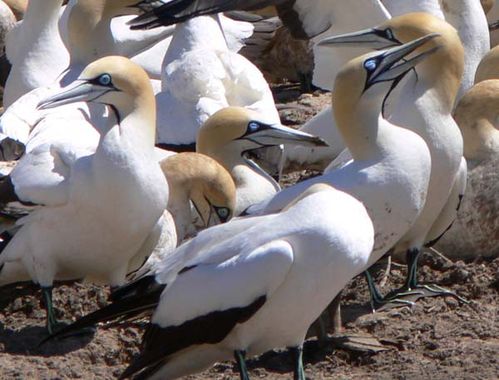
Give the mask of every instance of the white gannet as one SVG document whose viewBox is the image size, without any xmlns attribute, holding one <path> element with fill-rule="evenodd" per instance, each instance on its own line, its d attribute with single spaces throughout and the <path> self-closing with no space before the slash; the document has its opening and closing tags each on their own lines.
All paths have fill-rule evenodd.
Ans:
<svg viewBox="0 0 499 380">
<path fill-rule="evenodd" d="M 121 57 L 107 57 L 90 64 L 73 84 L 65 88 L 59 93 L 41 102 L 39 106 L 45 108 L 77 101 L 91 101 L 109 105 L 111 112 L 110 123 L 99 130 L 100 140 L 94 154 L 76 158 L 61 145 L 53 144 L 50 152 L 53 156 L 54 170 L 62 179 L 56 186 L 38 177 L 38 187 L 30 177 L 28 192 L 24 192 L 22 177 L 17 180 L 10 180 L 10 193 L 3 193 L 3 203 L 16 199 L 20 201 L 39 204 L 39 208 L 18 222 L 20 228 L 2 252 L 0 264 L 21 260 L 32 280 L 41 286 L 47 309 L 47 325 L 49 332 L 53 331 L 55 320 L 52 307 L 51 292 L 53 280 L 57 277 L 88 278 L 104 282 L 114 286 L 123 284 L 128 268 L 128 262 L 137 252 L 152 230 L 167 204 L 168 188 L 165 177 L 154 157 L 155 121 L 155 105 L 153 93 L 148 76 L 140 67 Z M 36 173 L 37 168 L 34 164 L 32 172 Z"/>
<path fill-rule="evenodd" d="M 457 29 L 465 50 L 465 65 L 457 100 L 473 85 L 475 72 L 480 61 L 489 49 L 489 36 L 487 22 L 479 0 L 448 0 L 444 1 L 432 0 L 383 0 L 383 4 L 392 17 L 398 16 L 413 12 L 425 12 L 447 21 Z M 325 167 L 326 163 L 335 158 L 344 149 L 344 145 L 336 129 L 330 127 L 331 109 L 327 108 L 299 129 L 321 137 L 328 143 L 329 147 L 314 149 L 299 147 L 285 147 L 281 164 L 286 171 L 288 167 L 306 167 L 312 165 L 321 169 Z M 320 51 L 325 57 L 329 56 L 338 59 L 338 53 L 345 54 L 343 49 L 337 48 L 333 51 L 327 51 L 327 46 Z M 380 24 L 383 20 L 379 16 L 373 18 L 371 24 L 364 23 L 366 27 Z M 358 30 L 361 24 L 352 21 L 349 25 Z M 352 10 L 343 14 L 355 15 L 356 10 Z M 338 35 L 335 23 L 331 31 Z M 364 11 L 367 5 L 358 7 Z M 317 58 L 314 73 L 317 73 Z M 345 6 L 350 6 L 350 2 L 345 2 Z M 315 48 L 316 55 L 319 48 Z"/>
<path fill-rule="evenodd" d="M 268 174 L 246 155 L 248 151 L 264 147 L 275 146 L 285 143 L 318 146 L 324 145 L 323 139 L 283 126 L 279 123 L 275 123 L 273 119 L 241 107 L 229 107 L 220 110 L 210 117 L 199 130 L 196 145 L 197 152 L 207 155 L 215 159 L 230 172 L 236 185 L 237 193 L 237 202 L 235 216 L 239 215 L 250 206 L 269 198 L 281 189 L 278 183 Z"/>
<path fill-rule="evenodd" d="M 464 155 L 468 162 L 468 184 L 457 218 L 452 226 L 435 247 L 454 259 L 470 259 L 478 256 L 495 257 L 499 256 L 499 242 L 497 237 L 499 214 L 498 180 L 499 146 L 499 86 L 499 80 L 493 79 L 479 82 L 460 100 L 454 113 L 454 117 L 460 128 L 463 135 L 464 145 Z"/>
<path fill-rule="evenodd" d="M 414 225 L 395 247 L 395 253 L 406 252 L 409 269 L 406 288 L 417 289 L 417 259 L 423 244 L 433 244 L 445 231 L 456 216 L 456 209 L 464 192 L 466 173 L 466 162 L 462 156 L 463 148 L 462 136 L 457 125 L 451 115 L 463 70 L 463 48 L 455 29 L 447 23 L 427 13 L 414 13 L 396 17 L 374 28 L 327 39 L 324 43 L 362 44 L 376 48 L 397 45 L 429 33 L 439 33 L 434 42 L 440 49 L 419 66 L 414 74 L 409 75 L 394 104 L 389 119 L 394 122 L 402 124 L 422 137 L 426 142 L 430 150 L 432 159 L 431 175 L 425 207 Z M 435 289 L 434 295 L 441 292 Z"/>
<path fill-rule="evenodd" d="M 171 150 L 179 150 L 186 146 L 194 146 L 198 129 L 215 112 L 225 107 L 232 106 L 245 107 L 265 115 L 274 123 L 281 122 L 268 84 L 259 70 L 252 63 L 242 56 L 229 50 L 223 31 L 216 16 L 202 16 L 178 24 L 163 62 L 162 75 L 162 91 L 156 95 L 158 115 L 158 144 Z"/>
<path fill-rule="evenodd" d="M 132 28 L 146 29 L 185 21 L 193 17 L 235 10 L 255 10 L 270 5 L 276 5 L 279 16 L 291 31 L 294 37 L 301 38 L 322 38 L 335 32 L 345 32 L 374 25 L 388 19 L 390 15 L 379 0 L 358 0 L 354 3 L 340 0 L 293 0 L 212 0 L 198 1 L 180 0 L 172 2 L 145 0 L 144 2 L 149 3 L 151 10 L 138 17 L 132 23 Z M 335 55 L 327 54 L 323 56 L 321 48 L 316 48 L 314 52 L 315 65 L 313 82 L 317 86 L 328 89 L 335 72 L 350 59 L 358 55 L 359 51 L 346 50 Z"/>
<path fill-rule="evenodd" d="M 58 26 L 60 11 L 63 0 L 49 0 L 45 1 L 30 1 L 23 20 L 12 31 L 7 38 L 6 53 L 7 57 L 12 66 L 4 91 L 3 103 L 5 108 L 9 107 L 12 103 L 23 95 L 36 88 L 49 85 L 59 76 L 68 65 L 69 61 L 69 55 L 60 37 Z"/>
<path fill-rule="evenodd" d="M 154 262 L 159 261 L 161 257 L 171 252 L 190 234 L 195 233 L 200 226 L 205 227 L 227 222 L 234 215 L 236 199 L 236 189 L 231 176 L 222 166 L 208 156 L 196 153 L 181 153 L 162 160 L 160 165 L 168 182 L 169 194 L 167 208 L 158 223 L 156 236 L 151 235 L 141 249 L 139 254 L 134 257 L 129 264 L 130 277 L 134 277 L 145 271 Z M 31 280 L 29 274 L 20 262 L 9 262 L 4 264 L 0 272 L 0 286 Z M 9 242 L 15 232 L 15 226 L 13 231 L 4 232 L 1 236 L 4 245 Z M 0 183 L 0 192 L 6 191 L 1 185 L 8 185 L 5 181 Z M 193 222 L 199 218 L 202 222 L 194 226 Z M 79 278 L 56 278 L 60 280 L 71 280 Z M 142 265 L 149 255 L 147 265 Z M 8 210 L 6 216 L 11 215 L 12 210 Z"/>
<path fill-rule="evenodd" d="M 489 51 L 483 58 L 478 67 L 475 74 L 475 84 L 485 80 L 492 79 L 499 79 L 499 46 L 496 46 Z"/>
<path fill-rule="evenodd" d="M 327 183 L 347 192 L 363 202 L 373 222 L 375 230 L 375 244 L 366 269 L 393 247 L 414 225 L 424 207 L 430 176 L 431 161 L 429 149 L 422 138 L 405 127 L 398 127 L 382 117 L 382 110 L 387 96 L 406 74 L 412 71 L 420 72 L 421 61 L 434 54 L 438 54 L 439 44 L 437 34 L 430 34 L 398 47 L 395 47 L 383 52 L 373 53 L 358 58 L 348 63 L 336 77 L 332 101 L 335 119 L 344 140 L 353 156 L 353 160 L 337 170 L 326 170 L 324 175 L 310 179 L 287 188 L 277 194 L 265 204 L 250 209 L 248 213 L 272 213 L 281 210 L 289 201 L 302 192 L 309 186 L 316 183 Z M 425 43 L 428 48 L 415 56 L 413 52 Z"/>
<path fill-rule="evenodd" d="M 288 347 L 294 356 L 294 379 L 305 380 L 302 359 L 302 345 L 309 327 L 333 298 L 367 262 L 373 246 L 373 226 L 363 205 L 351 196 L 323 184 L 313 186 L 279 214 L 247 218 L 206 230 L 168 256 L 147 276 L 117 291 L 122 296 L 110 305 L 75 322 L 61 333 L 118 317 L 127 318 L 146 312 L 154 311 L 143 337 L 143 350 L 120 377 L 127 378 L 137 373 L 140 378 L 157 379 L 173 379 L 200 371 L 219 361 L 236 357 L 242 379 L 249 378 L 245 366 L 245 355 L 253 356 L 275 348 Z"/>
</svg>

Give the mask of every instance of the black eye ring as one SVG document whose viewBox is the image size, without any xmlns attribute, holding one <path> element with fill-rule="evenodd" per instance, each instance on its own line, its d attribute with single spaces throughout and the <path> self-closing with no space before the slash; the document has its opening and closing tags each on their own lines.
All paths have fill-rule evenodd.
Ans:
<svg viewBox="0 0 499 380">
<path fill-rule="evenodd" d="M 98 79 L 99 84 L 103 85 L 104 86 L 108 86 L 111 84 L 112 80 L 111 76 L 110 75 L 106 73 L 99 76 Z"/>
<path fill-rule="evenodd" d="M 222 222 L 223 222 L 227 221 L 230 215 L 230 211 L 228 208 L 224 207 L 219 207 L 213 206 L 218 216 Z"/>
<path fill-rule="evenodd" d="M 388 27 L 385 31 L 386 37 L 390 40 L 394 40 L 394 36 L 393 31 L 389 28 Z"/>
</svg>

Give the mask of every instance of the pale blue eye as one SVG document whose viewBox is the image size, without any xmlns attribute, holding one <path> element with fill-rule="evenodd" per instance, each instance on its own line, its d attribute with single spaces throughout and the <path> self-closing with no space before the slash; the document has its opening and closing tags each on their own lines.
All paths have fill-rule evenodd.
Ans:
<svg viewBox="0 0 499 380">
<path fill-rule="evenodd" d="M 394 36 L 392 30 L 388 28 L 388 29 L 385 30 L 385 33 L 386 35 L 389 40 L 393 40 L 394 38 Z"/>
<path fill-rule="evenodd" d="M 369 71 L 373 71 L 375 70 L 377 66 L 377 62 L 374 59 L 370 59 L 364 62 L 364 67 Z"/>
<path fill-rule="evenodd" d="M 110 75 L 108 74 L 102 74 L 98 79 L 99 83 L 104 86 L 108 86 L 111 83 L 112 79 Z"/>
<path fill-rule="evenodd" d="M 248 128 L 249 132 L 254 132 L 258 130 L 259 128 L 259 124 L 255 122 L 251 122 L 248 124 Z"/>
</svg>

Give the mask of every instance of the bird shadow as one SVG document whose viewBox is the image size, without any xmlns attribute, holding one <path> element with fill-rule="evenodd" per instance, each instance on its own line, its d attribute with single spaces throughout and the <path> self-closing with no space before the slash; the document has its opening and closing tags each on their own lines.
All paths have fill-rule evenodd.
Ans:
<svg viewBox="0 0 499 380">
<path fill-rule="evenodd" d="M 45 326 L 29 326 L 16 330 L 10 329 L 0 322 L 0 352 L 10 354 L 26 356 L 38 356 L 47 357 L 67 354 L 67 353 L 81 349 L 90 343 L 94 335 L 89 333 L 63 339 L 54 339 L 41 344 L 43 340 L 49 336 Z"/>
</svg>

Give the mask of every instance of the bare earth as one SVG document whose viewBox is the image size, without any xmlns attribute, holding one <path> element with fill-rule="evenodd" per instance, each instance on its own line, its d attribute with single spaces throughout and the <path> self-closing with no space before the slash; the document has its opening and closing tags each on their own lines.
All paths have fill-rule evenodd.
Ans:
<svg viewBox="0 0 499 380">
<path fill-rule="evenodd" d="M 450 288 L 469 300 L 470 304 L 461 304 L 453 298 L 427 298 L 419 301 L 415 306 L 371 314 L 366 284 L 362 276 L 353 280 L 343 294 L 343 310 L 344 334 L 371 339 L 376 343 L 371 350 L 341 347 L 341 335 L 320 345 L 314 336 L 307 341 L 304 355 L 306 375 L 311 379 L 499 379 L 499 259 L 486 261 L 480 258 L 468 263 L 453 263 L 440 256 L 425 254 L 420 274 L 421 280 Z M 40 292 L 32 284 L 0 289 L 0 379 L 116 379 L 139 349 L 143 324 L 139 323 L 112 327 L 101 327 L 94 336 L 74 337 L 37 346 L 46 335 L 44 311 L 40 302 Z M 85 284 L 75 283 L 61 285 L 55 290 L 54 301 L 60 320 L 72 320 L 106 304 L 108 292 L 106 288 Z M 281 113 L 287 125 L 300 125 L 330 101 L 327 94 L 301 95 L 298 90 L 278 88 L 276 97 L 278 102 L 301 106 L 296 110 L 285 109 Z M 285 352 L 271 352 L 249 362 L 250 376 L 254 378 L 271 379 L 292 378 L 292 364 Z M 239 377 L 232 362 L 218 364 L 211 369 L 189 379 L 235 379 Z M 392 264 L 391 272 L 382 291 L 386 292 L 403 284 L 405 267 Z M 296 173 L 288 178 L 289 183 L 310 173 Z"/>
</svg>

